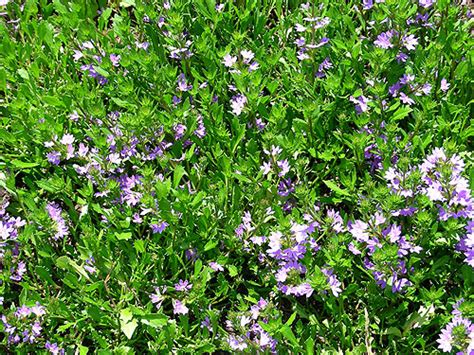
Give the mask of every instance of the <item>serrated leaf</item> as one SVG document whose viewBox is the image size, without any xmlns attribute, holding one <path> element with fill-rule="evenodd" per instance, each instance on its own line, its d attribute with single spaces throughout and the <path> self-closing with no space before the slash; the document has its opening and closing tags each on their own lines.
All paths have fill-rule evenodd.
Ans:
<svg viewBox="0 0 474 355">
<path fill-rule="evenodd" d="M 229 271 L 229 275 L 232 277 L 234 277 L 238 275 L 238 270 L 236 266 L 232 265 L 227 265 L 227 267 Z"/>
</svg>

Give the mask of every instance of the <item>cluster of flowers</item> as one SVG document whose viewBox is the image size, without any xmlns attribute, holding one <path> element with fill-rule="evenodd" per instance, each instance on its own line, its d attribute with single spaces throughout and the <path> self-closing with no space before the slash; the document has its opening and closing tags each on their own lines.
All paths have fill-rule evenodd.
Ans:
<svg viewBox="0 0 474 355">
<path fill-rule="evenodd" d="M 465 165 L 461 157 L 455 154 L 448 158 L 443 148 L 435 148 L 419 166 L 414 166 L 405 171 L 401 171 L 397 168 L 391 167 L 384 173 L 389 187 L 393 193 L 410 199 L 414 203 L 401 210 L 392 212 L 393 216 L 412 216 L 417 210 L 414 199 L 417 195 L 423 195 L 437 205 L 439 221 L 446 221 L 451 218 L 468 220 L 466 227 L 467 233 L 458 243 L 457 249 L 465 254 L 467 263 L 474 267 L 474 243 L 472 232 L 474 209 L 468 180 L 463 175 Z M 421 184 L 411 177 L 421 175 Z"/>
<path fill-rule="evenodd" d="M 276 349 L 277 341 L 266 332 L 258 322 L 267 323 L 270 307 L 270 303 L 262 298 L 254 305 L 251 307 L 249 311 L 240 313 L 230 319 L 226 320 L 226 329 L 230 334 L 227 339 L 227 342 L 231 350 L 236 351 L 250 351 L 250 349 L 254 349 L 258 351 L 276 353 Z"/>
<path fill-rule="evenodd" d="M 371 172 L 374 173 L 383 169 L 383 160 L 382 153 L 379 148 L 377 143 L 370 143 L 364 150 L 364 157 L 368 165 Z M 365 133 L 369 136 L 374 137 L 376 130 L 368 126 L 364 126 L 360 131 Z M 392 164 L 396 164 L 398 160 L 398 154 L 393 153 L 391 160 Z M 385 134 L 381 134 L 377 137 L 381 139 L 386 143 L 387 142 L 387 138 Z M 379 129 L 381 130 L 385 128 L 385 122 L 381 122 Z"/>
<path fill-rule="evenodd" d="M 57 203 L 48 203 L 46 207 L 48 214 L 52 221 L 54 232 L 53 239 L 56 241 L 63 238 L 69 234 L 69 229 L 65 220 L 62 216 L 62 210 Z"/>
<path fill-rule="evenodd" d="M 416 102 L 406 94 L 413 93 L 417 96 L 425 95 L 429 95 L 431 93 L 432 87 L 430 83 L 418 84 L 414 84 L 415 75 L 409 74 L 404 74 L 396 83 L 389 87 L 389 94 L 393 97 L 399 97 L 401 102 L 410 106 Z M 408 89 L 406 93 L 401 91 L 404 87 Z"/>
<path fill-rule="evenodd" d="M 252 223 L 251 213 L 245 212 L 242 222 L 236 230 L 237 237 L 241 239 L 244 245 L 246 251 L 250 252 L 252 246 L 259 251 L 259 261 L 262 262 L 268 261 L 268 264 L 272 264 L 271 270 L 277 282 L 277 288 L 283 293 L 287 295 L 302 296 L 310 297 L 314 291 L 310 281 L 306 280 L 307 267 L 303 260 L 309 251 L 313 257 L 319 251 L 320 247 L 311 235 L 320 227 L 320 224 L 309 215 L 304 216 L 308 223 L 304 224 L 292 223 L 289 234 L 285 235 L 279 231 L 271 232 L 268 237 L 262 236 L 256 236 L 252 233 L 255 229 Z M 326 279 L 326 284 L 322 286 L 321 293 L 326 293 L 329 289 L 336 298 L 341 291 L 341 283 L 337 278 L 332 269 L 328 268 L 321 269 Z M 342 224 L 342 218 L 339 213 L 329 209 L 327 216 L 334 231 L 341 232 L 345 229 Z M 262 251 L 266 244 L 267 249 Z M 243 233 L 245 231 L 245 240 Z"/>
<path fill-rule="evenodd" d="M 7 258 L 9 259 L 10 269 L 10 279 L 17 282 L 21 281 L 26 271 L 26 262 L 19 260 L 20 245 L 18 239 L 20 228 L 24 226 L 27 223 L 19 217 L 14 218 L 7 213 L 6 209 L 9 205 L 9 198 L 7 192 L 0 188 L 0 264 L 1 270 L 4 266 Z"/>
<path fill-rule="evenodd" d="M 3 324 L 4 331 L 7 335 L 9 345 L 10 344 L 19 344 L 20 342 L 33 344 L 37 342 L 41 335 L 42 326 L 41 325 L 43 319 L 42 318 L 46 313 L 45 308 L 38 303 L 36 305 L 31 307 L 24 305 L 16 309 L 16 311 L 8 315 L 2 315 L 0 318 Z"/>
<path fill-rule="evenodd" d="M 155 205 L 143 205 L 144 185 L 143 177 L 136 174 L 125 174 L 130 164 L 134 164 L 160 159 L 173 144 L 166 139 L 163 127 L 150 134 L 144 133 L 138 137 L 134 135 L 126 137 L 123 133 L 117 121 L 120 116 L 119 112 L 113 112 L 108 116 L 109 133 L 106 140 L 107 148 L 105 152 L 94 147 L 89 149 L 88 138 L 79 144 L 78 151 L 74 146 L 76 140 L 72 134 L 64 134 L 61 140 L 55 137 L 44 145 L 54 150 L 47 153 L 48 161 L 54 165 L 58 165 L 62 159 L 73 159 L 73 166 L 79 175 L 86 177 L 99 191 L 95 192 L 95 197 L 105 197 L 114 193 L 114 187 L 119 186 L 118 197 L 110 200 L 113 205 L 121 204 L 133 208 L 140 206 L 140 211 L 133 214 L 133 222 L 138 223 L 143 223 L 143 216 L 158 209 Z M 48 206 L 48 211 L 51 217 L 57 224 L 57 233 L 55 239 L 58 239 L 67 233 L 67 229 L 60 219 L 60 212 L 56 211 L 57 206 Z M 207 134 L 202 115 L 197 114 L 197 127 L 193 133 L 199 140 Z M 173 127 L 175 141 L 182 140 L 187 129 L 185 125 L 178 124 Z M 169 223 L 160 220 L 156 226 L 152 225 L 153 232 L 161 233 Z M 183 148 L 191 146 L 192 142 L 188 139 L 183 144 Z M 163 174 L 159 174 L 154 178 L 160 181 L 164 179 Z M 73 120 L 78 120 L 77 112 L 71 115 Z M 177 161 L 184 159 L 185 152 L 181 158 L 172 160 Z M 103 216 L 105 222 L 107 217 Z M 102 120 L 99 124 L 103 124 Z"/>
<path fill-rule="evenodd" d="M 154 293 L 150 293 L 150 298 L 151 302 L 156 305 L 157 310 L 161 308 L 163 302 L 166 298 L 165 294 L 166 294 L 168 290 L 168 286 L 154 287 Z M 177 298 L 172 298 L 173 314 L 178 315 L 185 315 L 189 313 L 189 308 L 185 304 L 185 300 L 181 297 L 175 297 Z M 188 292 L 192 290 L 193 284 L 186 280 L 181 280 L 180 278 L 179 282 L 174 285 L 174 291 L 181 293 L 185 296 Z"/>
<path fill-rule="evenodd" d="M 240 50 L 240 56 L 233 56 L 230 54 L 226 54 L 223 58 L 222 62 L 226 68 L 231 68 L 230 72 L 232 73 L 241 74 L 243 68 L 247 68 L 247 71 L 250 72 L 257 70 L 259 67 L 259 63 L 254 59 L 255 55 L 251 50 Z"/>
<path fill-rule="evenodd" d="M 440 220 L 445 221 L 450 218 L 459 219 L 469 219 L 466 226 L 467 234 L 458 242 L 457 249 L 465 254 L 467 263 L 474 268 L 474 239 L 473 235 L 474 217 L 474 206 L 468 180 L 462 176 L 465 164 L 461 158 L 455 154 L 448 158 L 442 148 L 436 148 L 424 161 L 420 166 L 420 170 L 422 174 L 423 185 L 421 192 L 427 196 L 432 201 L 437 204 Z"/>
<path fill-rule="evenodd" d="M 359 255 L 364 258 L 363 264 L 366 269 L 371 271 L 378 285 L 384 288 L 390 284 L 393 293 L 400 292 L 406 287 L 412 285 L 408 278 L 408 272 L 414 269 L 408 270 L 407 265 L 409 261 L 409 257 L 411 253 L 420 253 L 422 248 L 413 244 L 412 241 L 403 236 L 401 227 L 396 224 L 390 224 L 384 216 L 380 213 L 376 213 L 367 223 L 359 220 L 349 224 L 348 229 L 355 240 L 348 245 L 348 249 L 355 255 Z"/>
<path fill-rule="evenodd" d="M 269 160 L 263 163 L 260 168 L 264 176 L 273 173 L 277 173 L 278 178 L 281 178 L 278 183 L 277 188 L 277 194 L 282 197 L 287 198 L 283 205 L 283 209 L 287 212 L 291 211 L 293 205 L 293 201 L 290 197 L 295 191 L 295 184 L 290 177 L 285 178 L 290 170 L 290 165 L 287 159 L 278 159 L 279 155 L 282 153 L 282 149 L 280 147 L 272 145 L 271 149 L 269 150 L 264 149 L 264 153 L 269 157 Z"/>
<path fill-rule="evenodd" d="M 97 71 L 97 66 L 90 64 L 85 64 L 80 67 L 82 71 L 90 77 L 95 78 L 100 85 L 104 85 L 108 83 L 108 79 Z M 80 50 L 74 50 L 73 58 L 76 62 L 85 57 L 85 53 L 90 54 L 86 52 L 88 51 L 96 49 L 93 40 L 84 42 L 80 47 Z M 105 52 L 103 50 L 99 50 L 99 54 L 93 54 L 92 57 L 96 62 L 99 66 L 101 64 L 105 56 Z M 119 66 L 120 59 L 120 55 L 110 54 L 109 58 L 113 66 L 115 67 Z"/>
<path fill-rule="evenodd" d="M 310 3 L 306 3 L 302 5 L 302 10 L 308 15 L 304 17 L 305 25 L 298 23 L 295 26 L 295 30 L 298 34 L 299 37 L 294 42 L 298 48 L 297 58 L 301 61 L 312 59 L 315 50 L 328 44 L 330 40 L 328 37 L 319 34 L 319 30 L 325 28 L 331 21 L 329 17 L 314 17 L 314 10 L 312 14 L 309 13 Z M 331 65 L 328 57 L 320 64 L 317 76 L 322 77 L 324 76 L 323 69 L 329 69 Z M 323 4 L 321 4 L 320 11 L 322 8 Z M 320 39 L 316 42 L 316 38 Z"/>
<path fill-rule="evenodd" d="M 452 319 L 441 332 L 439 339 L 437 340 L 439 349 L 449 353 L 455 350 L 457 354 L 464 354 L 469 355 L 474 353 L 474 324 L 468 319 L 463 316 L 462 312 L 459 308 L 464 301 L 462 298 L 454 305 L 452 313 L 453 317 Z"/>
</svg>

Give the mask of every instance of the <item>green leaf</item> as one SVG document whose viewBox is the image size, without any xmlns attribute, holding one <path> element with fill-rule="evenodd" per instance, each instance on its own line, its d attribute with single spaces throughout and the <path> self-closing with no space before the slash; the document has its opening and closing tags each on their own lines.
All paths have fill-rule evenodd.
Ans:
<svg viewBox="0 0 474 355">
<path fill-rule="evenodd" d="M 349 196 L 351 196 L 351 194 L 346 190 L 339 187 L 334 181 L 330 180 L 324 180 L 324 183 L 333 191 L 338 195 Z"/>
<path fill-rule="evenodd" d="M 217 246 L 218 242 L 219 241 L 213 240 L 209 240 L 206 244 L 204 248 L 204 251 L 207 251 L 213 249 Z"/>
<path fill-rule="evenodd" d="M 293 332 L 289 326 L 285 325 L 280 329 L 280 332 L 286 339 L 290 341 L 293 345 L 298 346 L 298 342 Z"/>
<path fill-rule="evenodd" d="M 312 337 L 309 337 L 305 342 L 306 350 L 306 354 L 314 354 L 314 341 Z"/>
<path fill-rule="evenodd" d="M 39 277 L 41 279 L 51 285 L 56 285 L 51 276 L 51 273 L 42 266 L 36 266 L 35 268 L 35 272 Z"/>
<path fill-rule="evenodd" d="M 25 80 L 29 80 L 29 75 L 28 73 L 25 69 L 21 68 L 17 70 L 17 72 L 19 75 L 19 76 Z"/>
<path fill-rule="evenodd" d="M 175 188 L 176 189 L 180 182 L 182 177 L 185 175 L 185 170 L 183 166 L 179 165 L 177 165 L 174 170 L 173 177 L 173 188 Z"/>
<path fill-rule="evenodd" d="M 238 270 L 236 266 L 232 265 L 227 265 L 227 267 L 229 271 L 229 275 L 232 277 L 234 277 L 238 275 Z"/>
<path fill-rule="evenodd" d="M 406 117 L 410 113 L 413 111 L 409 106 L 402 106 L 393 114 L 392 119 L 394 121 L 398 121 Z"/>
<path fill-rule="evenodd" d="M 123 7 L 128 8 L 126 7 L 136 6 L 135 0 L 123 0 L 120 2 L 120 6 Z"/>
<path fill-rule="evenodd" d="M 123 324 L 122 322 L 121 327 L 122 332 L 126 335 L 128 339 L 131 339 L 136 328 L 137 328 L 138 324 L 138 323 L 134 318 L 133 320 L 127 323 Z"/>
<path fill-rule="evenodd" d="M 293 312 L 293 313 L 289 318 L 285 324 L 287 326 L 291 326 L 296 318 L 297 314 L 297 312 Z"/>
<path fill-rule="evenodd" d="M 398 328 L 394 327 L 389 327 L 385 332 L 385 334 L 389 335 L 393 335 L 398 337 L 402 337 L 402 333 L 401 332 Z"/>
<path fill-rule="evenodd" d="M 54 96 L 44 96 L 43 99 L 43 101 L 47 104 L 51 106 L 58 107 L 66 108 L 66 106 L 63 101 L 61 101 L 58 97 Z"/>
<path fill-rule="evenodd" d="M 132 233 L 130 232 L 120 232 L 122 233 L 116 232 L 115 235 L 116 236 L 118 240 L 128 240 L 132 237 Z"/>
<path fill-rule="evenodd" d="M 11 164 L 21 169 L 25 169 L 35 167 L 39 165 L 38 163 L 25 162 L 18 160 L 13 160 L 12 159 Z"/>
<path fill-rule="evenodd" d="M 68 269 L 69 267 L 69 261 L 70 261 L 69 257 L 65 256 L 61 256 L 56 259 L 56 264 L 59 268 L 64 269 Z"/>
<path fill-rule="evenodd" d="M 137 320 L 133 319 L 133 315 L 131 310 L 127 308 L 120 311 L 120 323 L 122 332 L 125 334 L 128 339 L 131 339 L 136 328 L 137 328 L 138 324 Z"/>
</svg>

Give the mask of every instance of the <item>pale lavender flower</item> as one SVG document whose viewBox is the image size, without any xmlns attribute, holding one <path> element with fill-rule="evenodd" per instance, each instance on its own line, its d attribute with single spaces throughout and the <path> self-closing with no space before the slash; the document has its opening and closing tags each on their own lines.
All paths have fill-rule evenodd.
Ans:
<svg viewBox="0 0 474 355">
<path fill-rule="evenodd" d="M 406 36 L 405 34 L 402 38 L 402 44 L 406 49 L 410 51 L 415 49 L 416 45 L 418 44 L 418 40 L 413 34 Z"/>
<path fill-rule="evenodd" d="M 76 62 L 83 57 L 84 57 L 83 53 L 82 52 L 78 50 L 74 50 L 74 53 L 73 58 L 75 62 Z"/>
<path fill-rule="evenodd" d="M 355 107 L 357 114 L 360 114 L 364 112 L 367 112 L 369 108 L 367 104 L 371 101 L 364 96 L 362 95 L 357 98 L 355 98 L 352 96 L 350 96 L 349 100 L 355 104 Z"/>
<path fill-rule="evenodd" d="M 242 94 L 238 94 L 238 95 L 232 97 L 231 102 L 232 111 L 235 115 L 239 116 L 242 112 L 247 102 L 247 98 L 243 95 Z"/>
<path fill-rule="evenodd" d="M 209 267 L 210 267 L 215 271 L 224 271 L 224 269 L 219 263 L 211 261 L 210 263 L 209 261 Z"/>
<path fill-rule="evenodd" d="M 363 9 L 366 10 L 370 10 L 373 6 L 373 0 L 364 0 L 362 1 Z"/>
<path fill-rule="evenodd" d="M 240 53 L 243 59 L 243 61 L 245 64 L 249 64 L 254 57 L 255 56 L 253 52 L 249 50 L 242 50 Z"/>
<path fill-rule="evenodd" d="M 306 31 L 306 27 L 305 27 L 302 25 L 297 23 L 295 26 L 295 30 L 298 32 L 304 32 Z"/>
<path fill-rule="evenodd" d="M 223 62 L 222 63 L 227 67 L 231 67 L 236 63 L 237 59 L 237 57 L 235 56 L 231 56 L 230 54 L 226 54 L 223 58 Z"/>
<path fill-rule="evenodd" d="M 48 341 L 45 344 L 45 349 L 49 351 L 51 355 L 60 355 L 64 354 L 64 349 L 59 348 L 59 347 L 57 343 L 52 343 Z"/>
<path fill-rule="evenodd" d="M 401 62 L 405 63 L 408 59 L 409 58 L 408 55 L 402 52 L 399 52 L 396 57 L 398 63 L 403 63 Z"/>
<path fill-rule="evenodd" d="M 400 96 L 400 101 L 404 103 L 409 105 L 410 106 L 416 102 L 404 93 L 402 92 L 400 92 L 399 98 Z"/>
<path fill-rule="evenodd" d="M 391 42 L 391 40 L 393 36 L 393 32 L 392 31 L 388 31 L 380 34 L 374 42 L 374 45 L 381 48 L 386 49 L 392 48 L 394 46 Z"/>
<path fill-rule="evenodd" d="M 256 70 L 259 69 L 260 66 L 258 62 L 255 61 L 251 63 L 248 68 L 248 71 L 251 72 Z"/>
<path fill-rule="evenodd" d="M 173 303 L 173 313 L 176 314 L 181 314 L 183 315 L 188 314 L 189 310 L 180 300 L 174 300 Z"/>
<path fill-rule="evenodd" d="M 109 59 L 110 57 L 110 61 L 111 61 L 113 66 L 118 67 L 121 59 L 121 56 L 120 55 L 110 54 Z"/>
<path fill-rule="evenodd" d="M 441 81 L 440 88 L 443 92 L 447 92 L 449 89 L 450 88 L 450 84 L 448 82 L 444 77 Z"/>
<path fill-rule="evenodd" d="M 53 222 L 53 226 L 55 230 L 55 234 L 53 235 L 53 239 L 58 240 L 63 238 L 69 234 L 69 231 L 65 220 L 61 215 L 62 211 L 58 204 L 52 203 L 47 203 L 46 209 L 49 215 Z"/>
<path fill-rule="evenodd" d="M 437 0 L 419 0 L 419 5 L 424 8 L 428 8 L 432 6 L 435 2 Z"/>
<path fill-rule="evenodd" d="M 284 160 L 277 161 L 277 166 L 281 169 L 278 175 L 279 177 L 283 177 L 289 172 L 290 168 L 290 166 L 287 160 L 286 159 Z"/>
<path fill-rule="evenodd" d="M 177 89 L 182 92 L 185 92 L 191 90 L 193 86 L 187 84 L 185 74 L 183 73 L 178 76 L 178 81 L 177 79 L 178 85 Z"/>
<path fill-rule="evenodd" d="M 455 316 L 451 322 L 442 330 L 439 339 L 436 341 L 439 343 L 438 348 L 444 352 L 451 352 L 453 349 L 454 344 L 457 350 L 463 350 L 459 353 L 464 354 L 472 354 L 474 351 L 474 326 L 471 321 L 465 318 L 461 317 Z M 466 349 L 459 349 L 458 345 L 463 343 L 467 345 Z"/>
<path fill-rule="evenodd" d="M 174 285 L 176 291 L 183 292 L 187 292 L 187 291 L 191 290 L 193 285 L 186 280 L 184 280 L 184 281 L 180 279 L 178 283 Z"/>
<path fill-rule="evenodd" d="M 150 44 L 149 42 L 142 42 L 136 41 L 135 44 L 137 48 L 138 49 L 142 49 L 146 51 L 148 48 Z"/>
<path fill-rule="evenodd" d="M 262 166 L 259 168 L 263 171 L 263 175 L 267 175 L 272 169 L 272 166 L 271 161 L 267 161 L 269 162 L 264 162 Z"/>
<path fill-rule="evenodd" d="M 71 134 L 64 134 L 61 140 L 60 139 L 60 143 L 64 145 L 68 145 L 74 143 L 75 139 L 73 135 Z"/>
</svg>

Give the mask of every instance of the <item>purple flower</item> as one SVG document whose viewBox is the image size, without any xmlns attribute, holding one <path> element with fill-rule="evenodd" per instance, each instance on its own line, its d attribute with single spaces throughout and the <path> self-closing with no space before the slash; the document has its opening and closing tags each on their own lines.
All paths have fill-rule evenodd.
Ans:
<svg viewBox="0 0 474 355">
<path fill-rule="evenodd" d="M 224 271 L 224 269 L 221 265 L 216 262 L 212 262 L 214 261 L 210 262 L 209 263 L 209 267 L 210 267 L 215 271 Z"/>
<path fill-rule="evenodd" d="M 328 284 L 330 288 L 331 291 L 335 297 L 338 297 L 342 290 L 340 287 L 342 285 L 341 283 L 333 273 L 333 269 L 326 269 L 324 268 L 320 270 L 326 275 Z"/>
<path fill-rule="evenodd" d="M 110 61 L 111 61 L 113 66 L 118 67 L 119 65 L 120 59 L 121 61 L 121 57 L 120 55 L 110 54 L 109 59 L 110 57 Z"/>
<path fill-rule="evenodd" d="M 201 139 L 205 137 L 206 135 L 206 129 L 204 125 L 203 118 L 200 114 L 197 117 L 197 121 L 198 125 L 197 129 L 193 132 L 197 137 Z"/>
<path fill-rule="evenodd" d="M 231 102 L 232 111 L 235 115 L 239 116 L 242 112 L 247 102 L 247 98 L 243 95 L 241 94 L 239 94 L 232 97 Z"/>
<path fill-rule="evenodd" d="M 61 153 L 60 153 L 56 151 L 52 151 L 52 152 L 47 153 L 47 159 L 51 164 L 55 165 L 59 165 L 59 164 L 61 160 Z"/>
<path fill-rule="evenodd" d="M 137 49 L 142 49 L 146 51 L 148 48 L 150 44 L 149 42 L 141 42 L 137 41 L 135 42 Z"/>
<path fill-rule="evenodd" d="M 437 0 L 419 0 L 419 5 L 424 8 L 428 8 L 432 6 L 435 2 Z"/>
<path fill-rule="evenodd" d="M 404 93 L 402 91 L 399 96 L 400 97 L 400 101 L 404 103 L 409 105 L 410 106 L 416 102 Z"/>
<path fill-rule="evenodd" d="M 287 160 L 286 159 L 284 160 L 277 161 L 277 165 L 279 169 L 280 167 L 280 171 L 278 175 L 279 177 L 283 177 L 289 172 L 290 168 L 290 166 Z"/>
<path fill-rule="evenodd" d="M 53 222 L 53 228 L 55 229 L 55 233 L 53 237 L 54 240 L 58 240 L 63 238 L 69 234 L 69 231 L 65 220 L 61 215 L 62 211 L 58 204 L 52 203 L 48 203 L 46 207 L 47 213 L 48 211 L 49 216 Z"/>
<path fill-rule="evenodd" d="M 441 81 L 440 88 L 443 92 L 447 92 L 449 89 L 450 88 L 450 84 L 448 82 L 444 77 Z"/>
<path fill-rule="evenodd" d="M 153 234 L 159 233 L 160 234 L 170 225 L 166 222 L 164 221 L 158 224 L 151 224 L 150 226 L 152 229 Z"/>
<path fill-rule="evenodd" d="M 394 34 L 395 33 L 391 31 L 387 31 L 380 34 L 374 42 L 374 45 L 381 48 L 386 49 L 392 48 L 394 46 L 391 42 L 391 40 Z"/>
<path fill-rule="evenodd" d="M 368 102 L 371 102 L 364 96 L 362 95 L 357 98 L 355 98 L 352 96 L 350 96 L 349 100 L 355 104 L 355 107 L 357 114 L 360 114 L 364 112 L 367 112 L 369 108 L 368 106 Z"/>
<path fill-rule="evenodd" d="M 175 133 L 175 140 L 177 140 L 181 139 L 186 131 L 187 127 L 185 125 L 181 124 L 176 124 L 173 129 Z"/>
<path fill-rule="evenodd" d="M 176 314 L 181 314 L 183 315 L 188 314 L 189 310 L 180 300 L 174 300 L 173 303 L 173 313 Z"/>
<path fill-rule="evenodd" d="M 222 63 L 227 67 L 231 67 L 236 63 L 237 59 L 237 57 L 235 56 L 231 56 L 230 54 L 226 54 L 223 58 L 223 62 Z"/>
<path fill-rule="evenodd" d="M 245 64 L 249 64 L 254 57 L 255 56 L 253 52 L 249 50 L 242 50 L 240 53 L 243 59 L 243 61 Z"/>
<path fill-rule="evenodd" d="M 182 92 L 188 91 L 191 90 L 193 86 L 187 84 L 185 75 L 183 73 L 178 76 L 178 81 L 177 79 L 178 85 L 178 90 Z"/>
<path fill-rule="evenodd" d="M 407 35 L 409 36 L 404 35 L 402 38 L 402 45 L 408 50 L 414 50 L 416 45 L 418 44 L 418 39 L 413 35 Z"/>
<path fill-rule="evenodd" d="M 182 292 L 186 292 L 192 289 L 192 284 L 189 283 L 189 281 L 185 280 L 184 281 L 180 279 L 178 283 L 174 286 L 176 291 Z"/>
<path fill-rule="evenodd" d="M 64 354 L 64 349 L 60 349 L 57 344 L 58 343 L 50 343 L 48 340 L 45 344 L 45 349 L 46 349 L 53 355 L 60 355 Z"/>
<path fill-rule="evenodd" d="M 396 57 L 398 63 L 403 63 L 401 62 L 405 63 L 408 59 L 409 58 L 408 55 L 402 52 L 399 52 Z"/>
<path fill-rule="evenodd" d="M 461 350 L 460 354 L 472 354 L 474 351 L 474 324 L 472 324 L 470 320 L 462 317 L 455 316 L 451 322 L 442 330 L 439 338 L 437 341 L 439 344 L 438 348 L 444 352 L 451 352 L 454 345 L 456 350 Z M 465 344 L 466 349 L 460 348 L 461 344 Z"/>
<path fill-rule="evenodd" d="M 363 7 L 363 9 L 366 10 L 370 10 L 373 6 L 373 0 L 364 0 L 362 1 Z"/>
</svg>

